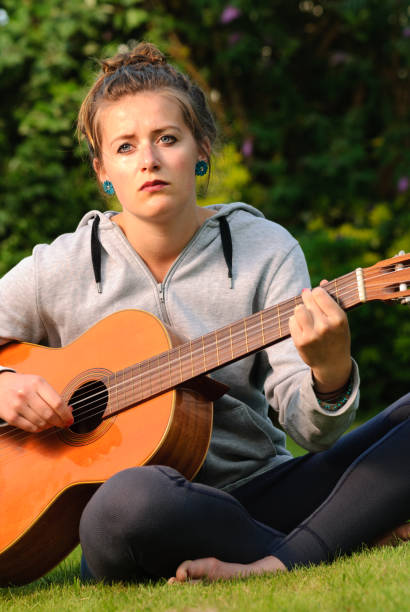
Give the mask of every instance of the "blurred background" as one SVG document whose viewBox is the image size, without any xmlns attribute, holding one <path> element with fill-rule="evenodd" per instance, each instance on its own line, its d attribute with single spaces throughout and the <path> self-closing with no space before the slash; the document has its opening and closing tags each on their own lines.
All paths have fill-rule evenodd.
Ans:
<svg viewBox="0 0 410 612">
<path fill-rule="evenodd" d="M 410 251 L 410 1 L 392 0 L 177 0 L 0 0 L 0 168 L 0 276 L 29 252 L 37 242 L 49 242 L 60 233 L 73 231 L 86 210 L 112 208 L 113 202 L 104 199 L 94 179 L 84 147 L 77 145 L 74 125 L 79 106 L 98 69 L 97 59 L 111 56 L 143 39 L 157 44 L 170 59 L 204 87 L 218 121 L 220 136 L 209 190 L 200 189 L 201 203 L 245 201 L 261 209 L 267 217 L 284 225 L 299 240 L 305 252 L 314 285 L 395 254 L 400 250 Z M 374 302 L 353 311 L 350 316 L 354 354 L 362 371 L 362 410 L 372 413 L 409 390 L 410 340 L 410 307 Z"/>
</svg>

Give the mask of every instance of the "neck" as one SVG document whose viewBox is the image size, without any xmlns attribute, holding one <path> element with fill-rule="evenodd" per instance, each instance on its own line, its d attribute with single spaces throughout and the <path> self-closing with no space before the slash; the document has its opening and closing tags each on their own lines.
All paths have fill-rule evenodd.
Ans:
<svg viewBox="0 0 410 612">
<path fill-rule="evenodd" d="M 177 217 L 161 222 L 153 223 L 151 219 L 146 220 L 138 218 L 125 211 L 114 217 L 113 221 L 118 224 L 126 236 L 131 245 L 144 261 L 158 282 L 162 282 L 169 268 L 206 219 L 212 216 L 214 212 L 195 206 Z"/>
<path fill-rule="evenodd" d="M 289 318 L 293 315 L 294 307 L 303 302 L 300 295 L 253 314 L 241 320 L 174 347 L 169 350 L 126 368 L 109 376 L 104 381 L 108 388 L 119 388 L 124 399 L 120 401 L 110 402 L 105 412 L 105 416 L 109 416 L 139 402 L 177 387 L 249 355 L 289 337 Z M 352 272 L 326 284 L 326 289 L 344 310 L 348 310 L 362 303 L 356 272 Z"/>
</svg>

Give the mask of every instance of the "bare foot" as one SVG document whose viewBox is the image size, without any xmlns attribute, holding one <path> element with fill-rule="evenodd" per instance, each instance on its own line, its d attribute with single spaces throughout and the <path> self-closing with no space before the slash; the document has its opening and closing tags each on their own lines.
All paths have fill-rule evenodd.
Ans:
<svg viewBox="0 0 410 612">
<path fill-rule="evenodd" d="M 387 546 L 394 546 L 406 541 L 410 540 L 410 523 L 406 523 L 399 526 L 386 534 L 385 534 L 373 542 L 372 546 L 376 547 Z"/>
<path fill-rule="evenodd" d="M 183 562 L 177 569 L 175 577 L 170 578 L 168 582 L 169 584 L 185 582 L 197 582 L 202 579 L 209 581 L 224 580 L 235 578 L 245 578 L 252 575 L 256 575 L 266 573 L 274 573 L 278 571 L 287 571 L 286 566 L 278 559 L 272 556 L 268 556 L 253 563 L 247 564 L 240 564 L 223 562 L 215 558 L 206 558 Z"/>
</svg>

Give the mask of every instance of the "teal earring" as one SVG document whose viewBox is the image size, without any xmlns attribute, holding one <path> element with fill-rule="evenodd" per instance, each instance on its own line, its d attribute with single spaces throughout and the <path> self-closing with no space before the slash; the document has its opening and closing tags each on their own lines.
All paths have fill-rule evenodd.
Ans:
<svg viewBox="0 0 410 612">
<path fill-rule="evenodd" d="M 201 160 L 197 162 L 195 166 L 195 175 L 199 176 L 203 176 L 207 173 L 208 169 L 208 165 L 206 161 L 202 160 Z"/>
<path fill-rule="evenodd" d="M 105 193 L 109 195 L 113 195 L 115 194 L 115 190 L 113 184 L 108 180 L 107 180 L 103 182 L 103 189 Z"/>
</svg>

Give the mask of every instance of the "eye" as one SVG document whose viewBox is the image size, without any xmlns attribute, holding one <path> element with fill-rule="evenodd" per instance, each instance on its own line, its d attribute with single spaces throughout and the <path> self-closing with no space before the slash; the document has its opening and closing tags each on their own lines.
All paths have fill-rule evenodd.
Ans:
<svg viewBox="0 0 410 612">
<path fill-rule="evenodd" d="M 132 147 L 132 145 L 128 143 L 123 143 L 118 149 L 118 153 L 127 153 L 131 151 Z"/>
<path fill-rule="evenodd" d="M 177 140 L 175 136 L 169 134 L 165 134 L 160 137 L 160 142 L 167 145 L 172 144 Z"/>
</svg>

